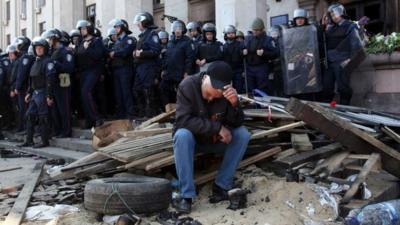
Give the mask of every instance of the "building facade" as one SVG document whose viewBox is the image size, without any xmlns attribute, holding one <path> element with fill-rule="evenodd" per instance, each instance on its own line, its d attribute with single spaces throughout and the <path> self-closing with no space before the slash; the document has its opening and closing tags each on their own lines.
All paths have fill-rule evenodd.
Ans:
<svg viewBox="0 0 400 225">
<path fill-rule="evenodd" d="M 333 0 L 67 0 L 0 0 L 0 48 L 4 48 L 18 36 L 25 35 L 31 38 L 40 35 L 44 30 L 55 27 L 68 31 L 74 28 L 78 19 L 87 19 L 93 22 L 104 34 L 107 30 L 109 21 L 114 18 L 126 19 L 135 35 L 139 33 L 138 29 L 132 23 L 135 15 L 142 11 L 152 12 L 156 23 L 160 28 L 169 32 L 171 22 L 164 15 L 176 17 L 186 22 L 194 20 L 202 22 L 215 22 L 217 27 L 218 38 L 222 40 L 222 31 L 225 26 L 231 24 L 245 32 L 249 30 L 251 22 L 256 16 L 263 19 L 267 27 L 286 23 L 292 19 L 293 10 L 299 7 L 307 9 L 312 20 L 319 20 Z M 400 31 L 400 20 L 395 18 L 399 18 L 400 0 L 343 0 L 339 2 L 344 4 L 351 19 L 356 20 L 365 15 L 371 18 L 371 23 L 368 28 L 372 33 Z"/>
</svg>

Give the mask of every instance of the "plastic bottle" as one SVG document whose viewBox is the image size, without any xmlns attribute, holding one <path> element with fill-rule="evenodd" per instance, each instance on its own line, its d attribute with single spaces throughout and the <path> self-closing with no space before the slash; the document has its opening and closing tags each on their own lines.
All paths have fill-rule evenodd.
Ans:
<svg viewBox="0 0 400 225">
<path fill-rule="evenodd" d="M 390 201 L 384 202 L 365 206 L 364 208 L 360 209 L 352 210 L 346 218 L 344 223 L 347 225 L 400 225 L 400 200 L 392 200 Z"/>
</svg>

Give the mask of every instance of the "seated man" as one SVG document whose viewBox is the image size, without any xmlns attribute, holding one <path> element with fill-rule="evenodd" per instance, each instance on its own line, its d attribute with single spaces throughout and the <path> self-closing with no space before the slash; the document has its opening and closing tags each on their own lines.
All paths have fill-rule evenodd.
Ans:
<svg viewBox="0 0 400 225">
<path fill-rule="evenodd" d="M 177 94 L 177 102 L 176 121 L 174 129 L 174 153 L 177 173 L 179 180 L 180 192 L 180 198 L 174 200 L 173 205 L 180 213 L 190 213 L 191 209 L 192 199 L 196 196 L 196 192 L 193 177 L 193 164 L 195 150 L 213 150 L 222 148 L 225 152 L 223 161 L 217 177 L 213 186 L 213 195 L 209 202 L 214 203 L 224 200 L 228 200 L 228 196 L 227 191 L 233 188 L 233 180 L 235 172 L 246 150 L 250 138 L 250 134 L 246 128 L 242 126 L 244 116 L 243 112 L 239 106 L 238 98 L 236 90 L 231 86 L 233 74 L 231 67 L 227 63 L 220 61 L 212 62 L 206 72 L 190 76 L 183 80 L 179 86 Z"/>
</svg>

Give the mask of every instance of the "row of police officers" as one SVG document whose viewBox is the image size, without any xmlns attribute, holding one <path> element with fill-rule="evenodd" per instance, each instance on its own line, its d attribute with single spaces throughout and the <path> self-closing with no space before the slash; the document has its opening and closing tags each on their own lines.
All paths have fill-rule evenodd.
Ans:
<svg viewBox="0 0 400 225">
<path fill-rule="evenodd" d="M 178 19 L 171 24 L 171 35 L 164 31 L 157 32 L 152 14 L 146 12 L 137 14 L 133 21 L 141 32 L 137 39 L 132 36 L 127 21 L 120 19 L 110 21 L 107 34 L 104 38 L 91 22 L 84 20 L 78 21 L 76 29 L 69 33 L 56 29 L 50 29 L 31 41 L 26 37 L 19 37 L 7 49 L 0 62 L 0 75 L 1 101 L 5 103 L 2 111 L 2 125 L 13 120 L 14 112 L 6 113 L 15 108 L 18 133 L 26 130 L 27 136 L 24 146 L 34 145 L 33 138 L 36 124 L 41 136 L 41 142 L 34 147 L 46 147 L 51 134 L 61 137 L 71 137 L 72 118 L 73 112 L 81 112 L 85 119 L 84 128 L 101 125 L 105 115 L 110 114 L 119 119 L 133 119 L 153 116 L 161 112 L 166 104 L 175 103 L 177 87 L 184 78 L 196 73 L 204 73 L 211 62 L 223 60 L 231 66 L 234 72 L 232 84 L 238 93 L 269 95 L 284 94 L 282 80 L 284 64 L 282 58 L 283 52 L 280 29 L 272 28 L 267 36 L 263 20 L 255 18 L 251 26 L 251 31 L 245 36 L 232 25 L 226 26 L 223 31 L 225 43 L 218 42 L 215 24 L 209 23 L 202 25 L 197 22 L 184 23 Z M 354 52 L 352 47 L 357 44 L 357 28 L 354 23 L 346 19 L 345 11 L 342 5 L 336 4 L 328 8 L 327 21 L 323 21 L 318 27 L 321 34 L 320 61 L 327 62 L 320 81 L 323 88 L 316 90 L 312 93 L 296 93 L 295 97 L 317 100 L 331 101 L 334 97 L 336 88 L 340 95 L 341 103 L 348 104 L 352 95 L 349 80 L 349 75 L 344 68 L 350 62 Z M 293 27 L 311 26 L 307 20 L 307 14 L 305 10 L 300 9 L 295 11 Z M 350 39 L 349 45 L 342 44 L 343 40 Z M 308 73 L 299 75 L 307 77 Z"/>
</svg>

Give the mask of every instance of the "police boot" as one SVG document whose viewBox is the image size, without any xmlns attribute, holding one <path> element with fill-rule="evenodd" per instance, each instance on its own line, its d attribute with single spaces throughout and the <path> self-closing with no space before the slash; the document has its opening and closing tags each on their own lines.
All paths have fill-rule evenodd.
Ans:
<svg viewBox="0 0 400 225">
<path fill-rule="evenodd" d="M 139 118 L 143 118 L 145 115 L 145 96 L 143 91 L 142 90 L 138 91 L 140 90 L 136 91 L 135 92 L 135 96 L 136 110 L 135 108 L 136 113 Z"/>
<path fill-rule="evenodd" d="M 150 118 L 155 116 L 157 114 L 156 109 L 155 95 L 154 91 L 150 89 L 147 89 L 144 91 L 145 95 L 145 109 L 146 117 Z"/>
<path fill-rule="evenodd" d="M 36 144 L 32 147 L 35 148 L 41 148 L 49 146 L 49 139 L 48 135 L 49 131 L 49 122 L 47 116 L 40 116 L 39 119 L 39 126 L 41 139 L 41 143 Z"/>
<path fill-rule="evenodd" d="M 17 146 L 19 147 L 30 147 L 34 145 L 33 139 L 34 133 L 34 127 L 37 121 L 37 117 L 32 115 L 28 115 L 27 118 L 27 125 L 26 123 L 27 129 L 27 133 L 26 138 L 24 143 L 20 145 Z"/>
</svg>

